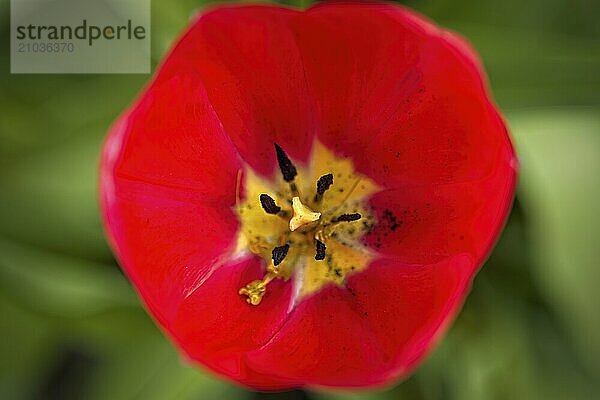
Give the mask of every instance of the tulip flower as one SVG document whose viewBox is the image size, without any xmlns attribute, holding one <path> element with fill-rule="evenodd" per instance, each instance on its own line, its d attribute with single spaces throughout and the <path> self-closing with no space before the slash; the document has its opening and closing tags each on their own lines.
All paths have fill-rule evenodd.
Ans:
<svg viewBox="0 0 600 400">
<path fill-rule="evenodd" d="M 106 232 L 119 262 L 157 323 L 190 361 L 250 388 L 273 391 L 300 386 L 361 388 L 385 385 L 408 376 L 438 341 L 460 309 L 474 277 L 489 254 L 505 222 L 514 194 L 517 164 L 505 123 L 490 98 L 482 66 L 466 41 L 405 8 L 379 3 L 323 3 L 303 11 L 269 5 L 216 7 L 199 15 L 165 58 L 149 86 L 113 126 L 105 145 L 101 165 L 101 201 Z"/>
</svg>

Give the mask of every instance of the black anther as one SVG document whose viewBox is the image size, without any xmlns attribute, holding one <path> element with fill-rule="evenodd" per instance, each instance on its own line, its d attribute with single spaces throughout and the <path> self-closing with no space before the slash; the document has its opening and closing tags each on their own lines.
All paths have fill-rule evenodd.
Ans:
<svg viewBox="0 0 600 400">
<path fill-rule="evenodd" d="M 315 260 L 321 260 L 325 259 L 326 251 L 326 247 L 324 243 L 317 239 L 316 242 L 316 249 Z"/>
<path fill-rule="evenodd" d="M 279 145 L 275 143 L 274 145 L 276 150 L 277 156 L 277 160 L 284 179 L 287 182 L 292 182 L 297 174 L 296 168 L 283 150 Z"/>
<path fill-rule="evenodd" d="M 277 206 L 274 199 L 269 196 L 270 195 L 265 194 L 261 194 L 260 197 L 260 202 L 262 207 L 266 213 L 271 214 L 275 214 L 279 213 L 280 210 L 281 212 L 281 207 Z"/>
<path fill-rule="evenodd" d="M 326 192 L 333 183 L 333 174 L 329 173 L 320 177 L 317 182 L 317 193 L 320 197 L 321 196 Z"/>
<path fill-rule="evenodd" d="M 360 213 L 352 213 L 350 214 L 343 214 L 339 216 L 332 221 L 336 222 L 350 222 L 358 220 L 362 217 Z"/>
<path fill-rule="evenodd" d="M 289 248 L 289 244 L 286 244 L 281 246 L 275 247 L 272 251 L 272 256 L 273 262 L 275 266 L 279 265 L 285 258 L 288 252 Z"/>
</svg>

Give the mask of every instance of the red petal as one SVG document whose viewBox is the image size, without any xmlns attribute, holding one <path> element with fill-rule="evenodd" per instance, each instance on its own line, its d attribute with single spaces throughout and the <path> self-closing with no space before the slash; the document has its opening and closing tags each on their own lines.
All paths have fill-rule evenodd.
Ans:
<svg viewBox="0 0 600 400">
<path fill-rule="evenodd" d="M 408 184 L 425 184 L 432 185 L 479 180 L 488 178 L 499 170 L 507 174 L 505 178 L 513 174 L 514 153 L 504 123 L 489 100 L 476 61 L 467 56 L 471 54 L 459 51 L 456 44 L 467 46 L 456 37 L 446 34 L 441 38 L 431 43 L 426 50 L 427 55 L 417 68 L 423 76 L 417 92 L 406 99 L 407 106 L 395 114 L 380 130 L 364 151 L 365 157 L 359 161 L 366 173 L 387 187 L 394 188 Z"/>
<path fill-rule="evenodd" d="M 105 149 L 107 160 L 111 165 L 105 167 L 107 178 L 112 174 L 122 179 L 148 184 L 150 192 L 152 185 L 175 189 L 188 194 L 191 199 L 233 205 L 235 201 L 236 176 L 241 164 L 238 159 L 237 153 L 223 129 L 207 98 L 203 88 L 193 76 L 182 73 L 176 77 L 153 84 L 132 111 L 115 126 Z"/>
<path fill-rule="evenodd" d="M 185 71 L 195 74 L 203 83 L 212 105 L 232 141 L 245 161 L 258 172 L 269 176 L 274 170 L 275 162 L 274 141 L 282 146 L 290 156 L 305 161 L 308 156 L 314 133 L 314 126 L 311 105 L 299 52 L 294 38 L 287 26 L 291 18 L 299 15 L 297 11 L 281 8 L 262 6 L 220 8 L 201 16 L 173 50 L 160 72 L 159 79 L 167 79 Z"/>
<path fill-rule="evenodd" d="M 438 29 L 404 9 L 389 5 L 370 5 L 326 4 L 309 10 L 303 18 L 294 21 L 310 87 L 315 97 L 320 126 L 319 137 L 327 146 L 353 159 L 357 169 L 384 186 L 392 188 L 404 183 L 444 183 L 478 179 L 489 174 L 498 163 L 508 163 L 506 158 L 499 159 L 502 148 L 510 147 L 504 126 L 487 97 L 478 62 L 463 40 Z"/>
<path fill-rule="evenodd" d="M 370 200 L 378 222 L 364 238 L 367 245 L 388 257 L 411 264 L 425 264 L 434 263 L 453 255 L 467 253 L 480 263 L 484 260 L 497 237 L 512 202 L 515 174 L 513 168 L 498 170 L 495 175 L 484 180 L 471 182 L 440 185 L 407 186 L 401 189 L 391 189 L 376 193 Z"/>
<path fill-rule="evenodd" d="M 292 284 L 277 280 L 271 282 L 259 306 L 249 306 L 244 297 L 238 294 L 238 290 L 255 279 L 261 279 L 264 274 L 264 261 L 253 256 L 248 258 L 219 267 L 202 285 L 197 287 L 182 303 L 175 319 L 168 329 L 191 359 L 202 362 L 213 370 L 256 388 L 264 388 L 291 387 L 300 381 L 281 378 L 277 369 L 267 370 L 261 373 L 248 368 L 245 359 L 245 353 L 260 347 L 267 342 L 285 321 L 290 305 Z"/>
<path fill-rule="evenodd" d="M 426 38 L 420 31 L 419 27 L 407 25 L 404 11 L 390 5 L 338 4 L 325 4 L 308 10 L 302 17 L 292 21 L 303 57 L 306 73 L 315 102 L 319 125 L 319 138 L 329 147 L 343 154 L 359 154 L 376 131 L 417 87 L 421 76 L 412 68 L 418 60 Z"/>
<path fill-rule="evenodd" d="M 407 375 L 419 360 L 428 352 L 451 321 L 460 307 L 469 288 L 473 271 L 476 266 L 475 259 L 465 255 L 459 255 L 431 265 L 409 265 L 390 260 L 379 260 L 370 266 L 367 272 L 350 277 L 347 287 L 354 294 L 358 309 L 369 327 L 369 332 L 377 341 L 380 354 L 386 365 L 385 373 L 375 377 L 381 383 Z"/>
<path fill-rule="evenodd" d="M 215 266 L 219 259 L 225 257 L 228 250 L 235 244 L 233 239 L 239 223 L 232 210 L 228 206 L 221 207 L 177 199 L 178 195 L 171 190 L 159 188 L 133 182 L 117 180 L 113 199 L 105 200 L 107 210 L 106 221 L 119 261 L 140 292 L 149 307 L 161 322 L 165 322 L 172 318 L 182 300 L 202 282 Z"/>
<path fill-rule="evenodd" d="M 248 354 L 249 366 L 258 371 L 276 371 L 284 376 L 293 376 L 313 385 L 341 387 L 354 387 L 380 385 L 407 374 L 414 365 L 430 348 L 460 306 L 469 285 L 475 260 L 467 256 L 457 256 L 432 265 L 409 265 L 390 260 L 379 260 L 369 267 L 368 271 L 349 278 L 347 289 L 330 286 L 299 304 L 281 330 L 264 346 Z"/>
<path fill-rule="evenodd" d="M 174 117 L 174 111 L 163 106 L 171 98 L 161 91 L 181 87 L 163 85 L 153 92 L 161 96 L 155 98 L 149 97 L 133 112 L 132 117 L 122 119 L 116 124 L 105 146 L 101 172 L 101 187 L 105 224 L 114 249 L 121 264 L 157 318 L 163 322 L 171 318 L 181 301 L 210 271 L 215 261 L 231 247 L 238 224 L 230 206 L 235 200 L 235 174 L 238 164 L 221 132 L 217 130 L 203 138 L 197 134 L 199 127 L 209 128 L 214 120 L 198 106 L 198 112 L 192 116 Z M 200 104 L 205 97 L 192 95 L 190 99 Z M 159 114 L 171 112 L 172 121 L 165 117 L 161 122 Z M 229 199 L 219 204 L 215 199 Z M 227 187 L 221 182 L 231 182 Z M 203 201 L 215 201 L 211 205 Z"/>
<path fill-rule="evenodd" d="M 350 292 L 338 287 L 328 286 L 315 295 L 299 303 L 283 326 L 268 343 L 247 355 L 249 366 L 260 372 L 272 371 L 282 375 L 296 378 L 303 382 L 318 385 L 351 387 L 372 384 L 383 368 L 382 354 L 367 325 Z"/>
</svg>

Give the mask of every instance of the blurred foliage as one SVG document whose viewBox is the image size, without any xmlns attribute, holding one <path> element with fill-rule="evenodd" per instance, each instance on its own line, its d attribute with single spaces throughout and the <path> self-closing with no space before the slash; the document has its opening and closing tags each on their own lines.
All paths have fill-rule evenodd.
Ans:
<svg viewBox="0 0 600 400">
<path fill-rule="evenodd" d="M 327 393 L 296 391 L 278 394 L 251 393 L 184 364 L 171 346 L 142 309 L 132 288 L 119 271 L 103 238 L 96 197 L 98 155 L 107 127 L 150 78 L 145 75 L 9 75 L 9 0 L 0 0 L 0 307 L 0 399 L 135 399 L 370 399 L 600 399 L 600 289 L 600 247 L 597 243 L 600 236 L 600 43 L 600 3 L 587 0 L 478 1 L 410 0 L 405 3 L 437 22 L 466 36 L 479 52 L 488 71 L 493 92 L 511 125 L 522 167 L 517 200 L 506 229 L 488 262 L 475 280 L 473 290 L 454 326 L 426 362 L 407 381 L 386 390 L 354 393 Z M 152 44 L 155 66 L 194 12 L 208 4 L 201 0 L 152 0 Z M 310 0 L 284 1 L 292 6 L 308 6 Z"/>
</svg>

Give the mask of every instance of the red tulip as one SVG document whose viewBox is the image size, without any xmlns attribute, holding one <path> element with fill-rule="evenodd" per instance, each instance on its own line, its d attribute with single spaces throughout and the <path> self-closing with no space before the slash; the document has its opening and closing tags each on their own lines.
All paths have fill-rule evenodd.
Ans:
<svg viewBox="0 0 600 400">
<path fill-rule="evenodd" d="M 407 376 L 431 349 L 457 313 L 477 271 L 489 253 L 506 219 L 515 189 L 516 159 L 504 122 L 488 96 L 481 65 L 473 51 L 460 37 L 439 28 L 407 9 L 387 4 L 329 3 L 302 11 L 272 6 L 219 7 L 198 17 L 172 50 L 139 100 L 116 122 L 105 145 L 101 168 L 101 196 L 105 224 L 114 252 L 154 318 L 189 359 L 248 387 L 268 390 L 307 385 L 334 387 L 372 387 Z"/>
</svg>

